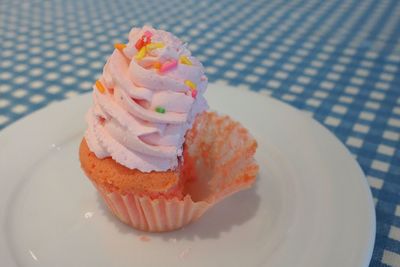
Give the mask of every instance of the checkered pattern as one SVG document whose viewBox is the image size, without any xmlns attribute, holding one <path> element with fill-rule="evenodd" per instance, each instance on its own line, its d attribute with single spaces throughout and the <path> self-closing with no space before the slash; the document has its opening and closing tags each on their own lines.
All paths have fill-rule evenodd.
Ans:
<svg viewBox="0 0 400 267">
<path fill-rule="evenodd" d="M 125 41 L 130 28 L 134 25 L 148 24 L 171 31 L 190 43 L 191 50 L 205 64 L 210 81 L 221 80 L 233 85 L 247 87 L 254 91 L 280 99 L 308 113 L 331 130 L 347 146 L 357 159 L 367 176 L 376 205 L 377 221 L 376 243 L 371 266 L 400 266 L 400 41 L 400 0 L 370 0 L 350 1 L 342 0 L 322 1 L 318 0 L 302 1 L 190 1 L 172 0 L 168 1 L 98 0 L 43 1 L 3 0 L 0 4 L 0 129 L 44 106 L 51 102 L 87 92 L 100 72 L 107 56 L 113 49 L 113 43 Z"/>
</svg>

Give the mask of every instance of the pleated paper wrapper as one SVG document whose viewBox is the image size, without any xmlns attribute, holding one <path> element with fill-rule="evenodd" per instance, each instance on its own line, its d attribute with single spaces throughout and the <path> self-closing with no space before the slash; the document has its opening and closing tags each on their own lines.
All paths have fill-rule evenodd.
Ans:
<svg viewBox="0 0 400 267">
<path fill-rule="evenodd" d="M 188 131 L 185 141 L 181 175 L 185 178 L 184 195 L 183 199 L 161 197 L 154 199 L 148 196 L 132 193 L 113 192 L 99 184 L 95 184 L 110 210 L 123 222 L 139 230 L 151 232 L 162 232 L 176 230 L 196 220 L 215 204 L 222 199 L 236 192 L 251 186 L 255 180 L 258 172 L 258 166 L 254 159 L 257 144 L 255 140 L 244 127 L 227 116 L 220 116 L 213 112 L 205 112 L 197 117 L 192 129 Z"/>
</svg>

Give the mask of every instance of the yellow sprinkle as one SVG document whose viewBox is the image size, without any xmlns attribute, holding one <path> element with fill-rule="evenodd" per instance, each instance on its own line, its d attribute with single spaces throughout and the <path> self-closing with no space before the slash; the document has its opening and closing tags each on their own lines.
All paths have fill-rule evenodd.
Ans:
<svg viewBox="0 0 400 267">
<path fill-rule="evenodd" d="M 184 84 L 185 82 L 185 86 L 186 84 L 191 90 L 195 90 L 197 86 L 196 85 L 196 84 L 189 80 L 185 80 Z"/>
<path fill-rule="evenodd" d="M 106 89 L 105 88 L 99 80 L 95 80 L 97 81 L 95 83 L 96 87 L 100 93 L 104 94 Z"/>
<path fill-rule="evenodd" d="M 123 50 L 126 46 L 126 44 L 116 43 L 118 44 L 114 44 L 114 47 L 120 51 L 121 52 L 123 52 Z"/>
<path fill-rule="evenodd" d="M 142 59 L 146 56 L 146 51 L 147 53 L 146 48 L 146 46 L 143 46 L 136 55 L 135 57 L 137 60 L 141 60 Z"/>
<path fill-rule="evenodd" d="M 151 43 L 146 46 L 146 47 L 148 51 L 155 50 L 153 49 L 163 48 L 164 46 L 164 44 L 162 43 Z"/>
<path fill-rule="evenodd" d="M 183 55 L 180 57 L 180 63 L 188 65 L 192 65 L 192 63 L 188 58 L 187 56 Z"/>
</svg>

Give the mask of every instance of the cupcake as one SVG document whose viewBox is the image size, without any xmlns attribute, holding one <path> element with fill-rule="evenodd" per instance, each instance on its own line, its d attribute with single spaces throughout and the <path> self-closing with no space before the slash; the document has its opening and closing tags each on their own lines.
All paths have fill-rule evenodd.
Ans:
<svg viewBox="0 0 400 267">
<path fill-rule="evenodd" d="M 220 200 L 235 192 L 249 187 L 254 183 L 258 170 L 258 166 L 254 159 L 257 143 L 246 129 L 228 117 L 209 111 L 204 95 L 207 85 L 207 81 L 202 64 L 191 54 L 186 45 L 171 33 L 146 26 L 142 28 L 133 28 L 129 34 L 129 42 L 125 44 L 116 44 L 115 49 L 105 64 L 101 77 L 93 85 L 93 104 L 86 116 L 88 126 L 79 148 L 79 156 L 82 169 L 101 195 L 112 213 L 125 223 L 139 230 L 154 232 L 162 232 L 178 229 L 196 220 L 208 209 Z"/>
</svg>

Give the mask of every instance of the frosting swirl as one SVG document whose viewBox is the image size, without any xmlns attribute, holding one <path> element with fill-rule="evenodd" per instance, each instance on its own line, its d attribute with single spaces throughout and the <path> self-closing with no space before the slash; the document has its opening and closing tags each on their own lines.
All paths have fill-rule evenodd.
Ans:
<svg viewBox="0 0 400 267">
<path fill-rule="evenodd" d="M 130 31 L 128 44 L 118 44 L 104 66 L 102 75 L 93 87 L 93 105 L 88 112 L 86 118 L 88 126 L 85 135 L 86 140 L 91 151 L 95 153 L 98 158 L 112 157 L 117 162 L 131 169 L 136 168 L 143 172 L 171 170 L 176 168 L 182 153 L 182 147 L 186 131 L 191 127 L 196 115 L 208 108 L 207 102 L 203 96 L 207 86 L 207 81 L 202 64 L 191 54 L 186 45 L 171 33 L 146 26 L 142 28 L 134 28 Z"/>
</svg>

